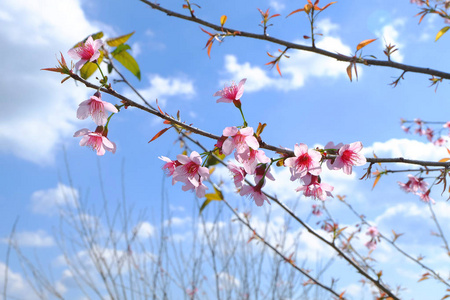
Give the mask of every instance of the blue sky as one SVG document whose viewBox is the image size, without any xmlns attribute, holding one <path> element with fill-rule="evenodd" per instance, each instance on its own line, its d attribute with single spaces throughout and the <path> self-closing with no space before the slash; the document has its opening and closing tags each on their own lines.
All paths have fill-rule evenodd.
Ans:
<svg viewBox="0 0 450 300">
<path fill-rule="evenodd" d="M 394 89 L 389 85 L 402 71 L 374 66 L 359 68 L 359 80 L 350 82 L 345 71 L 347 64 L 308 53 L 288 51 L 289 59 L 283 59 L 280 65 L 283 76 L 264 65 L 271 60 L 265 52 L 274 53 L 281 47 L 260 41 L 229 37 L 221 44 L 215 43 L 209 58 L 204 47 L 207 37 L 196 24 L 185 22 L 152 10 L 140 1 L 106 1 L 56 0 L 28 1 L 1 0 L 0 5 L 0 40 L 4 41 L 1 48 L 0 113 L 0 221 L 0 280 L 4 273 L 7 248 L 6 240 L 17 217 L 16 237 L 25 254 L 37 253 L 42 261 L 54 267 L 54 276 L 69 299 L 79 299 L 65 279 L 67 267 L 56 262 L 61 253 L 57 244 L 60 205 L 74 208 L 79 200 L 101 212 L 103 200 L 100 181 L 111 209 L 125 197 L 136 213 L 146 209 L 145 227 L 151 239 L 163 220 L 159 214 L 162 194 L 170 200 L 170 214 L 182 223 L 175 229 L 182 242 L 187 242 L 196 202 L 192 193 L 182 193 L 180 183 L 173 186 L 164 178 L 158 156 L 175 157 L 181 149 L 173 143 L 178 137 L 171 131 L 152 143 L 146 143 L 164 126 L 161 120 L 135 109 L 128 109 L 113 117 L 108 137 L 117 144 L 117 152 L 100 157 L 88 149 L 78 145 L 79 139 L 72 137 L 74 132 L 85 127 L 92 128 L 92 121 L 75 119 L 77 106 L 93 92 L 69 80 L 61 86 L 62 75 L 39 70 L 55 66 L 60 50 L 68 60 L 67 51 L 77 42 L 90 34 L 102 30 L 108 38 L 136 31 L 129 42 L 143 74 L 140 82 L 124 69 L 132 84 L 152 103 L 157 99 L 163 110 L 173 115 L 180 110 L 183 121 L 218 135 L 227 127 L 241 124 L 240 115 L 232 105 L 216 104 L 213 94 L 227 83 L 247 78 L 242 102 L 248 123 L 255 128 L 259 122 L 268 124 L 262 138 L 273 145 L 293 148 L 295 144 L 324 145 L 329 141 L 349 143 L 359 140 L 364 144 L 366 156 L 393 157 L 403 156 L 414 159 L 438 160 L 448 155 L 445 149 L 432 146 L 425 138 L 406 134 L 400 128 L 400 118 L 447 122 L 449 85 L 443 81 L 436 93 L 425 75 L 407 73 L 404 80 Z M 350 55 L 361 40 L 379 38 L 362 52 L 384 60 L 384 41 L 395 44 L 400 50 L 391 58 L 398 62 L 445 71 L 450 67 L 445 55 L 450 43 L 450 36 L 445 35 L 435 44 L 434 35 L 444 25 L 437 17 L 428 17 L 418 26 L 417 7 L 406 1 L 343 1 L 333 5 L 320 15 L 317 27 L 324 36 L 317 39 L 317 47 Z M 349 202 L 383 233 L 389 236 L 392 229 L 405 234 L 399 244 L 414 256 L 423 255 L 425 263 L 437 269 L 446 279 L 450 264 L 449 258 L 439 246 L 440 240 L 430 235 L 430 230 L 436 231 L 429 215 L 427 206 L 414 195 L 402 193 L 396 181 L 407 182 L 406 174 L 387 176 L 371 191 L 372 181 L 359 181 L 365 168 L 360 166 L 352 176 L 330 173 L 323 178 L 335 187 L 335 194 L 346 195 Z M 198 0 L 197 17 L 219 24 L 220 15 L 228 15 L 227 26 L 245 31 L 261 33 L 259 8 L 283 15 L 273 19 L 269 35 L 290 41 L 304 43 L 302 36 L 309 33 L 307 18 L 301 13 L 285 18 L 290 12 L 303 6 L 301 1 L 241 1 L 211 2 Z M 382 242 L 372 255 L 385 271 L 386 281 L 404 285 L 407 289 L 401 293 L 405 299 L 423 299 L 433 288 L 436 299 L 444 295 L 445 287 L 430 280 L 416 283 L 423 271 Z M 297 202 L 299 214 L 305 218 L 310 212 L 314 200 L 301 198 L 295 191 L 296 185 L 288 182 L 288 169 L 276 169 L 277 181 L 267 185 L 267 191 L 292 204 Z M 358 285 L 358 277 L 343 263 L 337 262 L 330 271 L 332 277 L 341 277 L 339 288 L 355 299 L 369 299 L 368 291 Z M 10 295 L 20 299 L 27 284 L 17 258 L 12 257 L 9 265 Z M 232 206 L 252 210 L 255 224 L 264 224 L 264 211 L 246 199 L 234 195 L 232 186 L 228 181 L 223 187 Z M 310 253 L 316 253 L 324 260 L 330 253 L 303 233 L 297 259 L 309 258 L 313 269 L 317 260 Z M 436 200 L 435 210 L 445 233 L 450 231 L 450 206 L 446 201 L 448 194 L 434 189 L 431 196 Z M 336 199 L 326 204 L 341 225 L 351 228 L 358 222 Z M 284 214 L 273 204 L 271 226 L 276 229 Z M 182 1 L 159 1 L 162 6 L 181 12 Z M 229 180 L 228 171 L 218 168 L 213 178 Z M 119 92 L 133 97 L 130 89 L 119 83 L 113 86 Z M 363 244 L 368 237 L 361 233 L 360 252 L 368 254 Z M 214 141 L 198 138 L 208 147 L 213 147 Z M 300 232 L 298 228 L 289 235 L 292 240 Z M 119 103 L 110 96 L 104 95 L 104 100 Z M 210 210 L 218 209 L 219 203 L 212 203 Z"/>
</svg>

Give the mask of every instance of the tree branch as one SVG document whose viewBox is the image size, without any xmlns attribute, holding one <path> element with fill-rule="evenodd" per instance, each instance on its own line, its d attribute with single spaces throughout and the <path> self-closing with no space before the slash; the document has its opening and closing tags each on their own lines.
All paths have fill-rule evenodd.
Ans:
<svg viewBox="0 0 450 300">
<path fill-rule="evenodd" d="M 298 44 L 279 39 L 262 34 L 257 34 L 224 27 L 205 21 L 196 17 L 189 16 L 178 13 L 175 12 L 160 6 L 159 4 L 153 3 L 147 0 L 139 0 L 152 8 L 165 13 L 169 16 L 173 16 L 177 18 L 200 24 L 213 29 L 217 31 L 224 32 L 236 33 L 236 36 L 239 36 L 262 40 L 287 47 L 288 48 L 311 52 L 332 58 L 334 58 L 339 61 L 357 63 L 371 66 L 370 65 L 386 67 L 402 70 L 406 72 L 410 72 L 430 75 L 446 79 L 450 79 L 450 73 L 440 71 L 428 68 L 418 67 L 408 65 L 394 62 L 390 60 L 386 61 L 371 59 L 355 59 L 355 57 L 335 53 L 322 49 Z"/>
<path fill-rule="evenodd" d="M 118 93 L 111 88 L 100 88 L 100 86 L 95 85 L 73 73 L 69 75 L 74 79 L 82 83 L 87 87 L 98 90 L 111 95 L 121 100 L 121 102 L 127 106 L 135 107 L 154 115 L 162 119 L 170 121 L 174 125 L 178 126 L 188 131 L 217 141 L 221 137 L 202 130 L 175 119 L 170 116 L 153 109 L 144 106 Z M 448 168 L 450 169 L 450 162 L 439 162 L 415 160 L 400 157 L 396 158 L 366 158 L 367 162 L 372 163 L 399 163 L 425 166 L 430 166 Z M 277 147 L 261 142 L 259 147 L 262 148 L 279 153 L 286 154 L 290 156 L 294 156 L 294 152 L 289 149 Z M 332 158 L 337 157 L 332 155 L 328 155 L 327 158 Z"/>
</svg>

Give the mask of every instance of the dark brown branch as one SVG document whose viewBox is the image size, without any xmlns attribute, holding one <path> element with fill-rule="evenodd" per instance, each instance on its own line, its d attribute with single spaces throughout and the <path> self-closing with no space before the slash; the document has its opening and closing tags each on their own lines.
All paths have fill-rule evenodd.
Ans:
<svg viewBox="0 0 450 300">
<path fill-rule="evenodd" d="M 428 68 L 418 67 L 403 64 L 390 61 L 385 61 L 370 59 L 356 59 L 353 57 L 327 51 L 323 49 L 298 44 L 289 42 L 262 34 L 256 34 L 220 26 L 203 20 L 198 18 L 177 13 L 160 6 L 161 5 L 145 0 L 139 0 L 152 8 L 165 13 L 169 16 L 171 16 L 200 24 L 220 32 L 236 33 L 236 36 L 239 36 L 262 40 L 284 46 L 288 48 L 311 52 L 332 58 L 334 58 L 339 61 L 348 62 L 355 62 L 360 64 L 369 65 L 388 67 L 405 71 L 410 72 L 430 75 L 446 79 L 450 79 L 450 73 L 440 71 Z"/>
<path fill-rule="evenodd" d="M 183 128 L 188 131 L 217 141 L 220 137 L 177 120 L 156 110 L 144 106 L 118 93 L 114 90 L 110 88 L 101 88 L 98 86 L 93 84 L 77 75 L 73 73 L 69 75 L 74 79 L 82 83 L 87 87 L 98 90 L 111 95 L 121 100 L 121 102 L 127 106 L 135 107 L 161 118 L 169 121 L 173 124 Z M 400 163 L 427 166 L 450 168 L 450 162 L 440 162 L 426 161 L 406 159 L 402 157 L 397 158 L 366 158 L 368 163 Z M 261 142 L 259 147 L 261 148 L 276 152 L 294 156 L 294 152 L 289 149 L 277 147 Z M 328 158 L 333 158 L 333 156 L 329 154 Z"/>
</svg>

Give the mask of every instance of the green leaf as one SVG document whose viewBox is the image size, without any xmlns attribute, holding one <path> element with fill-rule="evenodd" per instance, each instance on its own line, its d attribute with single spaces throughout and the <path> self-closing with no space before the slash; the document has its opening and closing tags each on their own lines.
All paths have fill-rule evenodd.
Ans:
<svg viewBox="0 0 450 300">
<path fill-rule="evenodd" d="M 122 44 L 118 46 L 117 47 L 114 51 L 111 52 L 113 55 L 121 53 L 123 51 L 129 50 L 132 48 L 128 45 L 126 44 Z"/>
<path fill-rule="evenodd" d="M 135 32 L 136 31 L 134 31 L 130 33 L 122 36 L 120 36 L 116 38 L 107 39 L 106 42 L 109 46 L 114 47 L 116 47 L 125 43 Z"/>
<path fill-rule="evenodd" d="M 446 26 L 442 28 L 437 34 L 435 40 L 436 41 L 450 29 L 450 26 Z"/>
<path fill-rule="evenodd" d="M 111 53 L 116 60 L 120 63 L 133 74 L 140 80 L 141 79 L 141 75 L 139 67 L 137 63 L 133 57 L 127 52 L 126 51 L 122 51 L 118 53 Z"/>
<path fill-rule="evenodd" d="M 218 161 L 212 154 L 208 159 L 205 166 L 207 167 L 215 165 L 219 163 L 219 159 Z M 211 152 L 222 160 L 226 157 L 224 154 L 220 154 L 220 153 L 219 149 L 214 150 L 216 151 Z"/>
<path fill-rule="evenodd" d="M 223 196 L 222 192 L 214 186 L 215 193 L 210 193 L 205 195 L 206 199 L 203 203 L 201 207 L 199 212 L 202 213 L 203 209 L 212 201 L 221 201 L 224 199 Z"/>
<path fill-rule="evenodd" d="M 203 203 L 201 207 L 199 213 L 200 211 L 200 215 L 201 214 L 203 210 L 212 200 L 213 199 L 206 199 Z"/>
<path fill-rule="evenodd" d="M 83 79 L 87 79 L 95 73 L 95 72 L 98 68 L 96 64 L 91 62 L 87 62 L 80 70 L 80 75 Z M 100 55 L 98 59 L 97 58 L 98 65 L 99 63 L 99 66 L 103 59 L 103 51 L 100 50 Z"/>
</svg>

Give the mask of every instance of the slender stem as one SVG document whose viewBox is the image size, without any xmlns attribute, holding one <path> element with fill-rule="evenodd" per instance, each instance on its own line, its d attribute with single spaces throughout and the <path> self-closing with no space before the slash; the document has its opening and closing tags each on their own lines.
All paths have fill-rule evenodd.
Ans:
<svg viewBox="0 0 450 300">
<path fill-rule="evenodd" d="M 391 240 L 381 233 L 379 233 L 380 238 L 384 240 L 394 247 L 396 250 L 406 257 L 419 265 L 424 269 L 425 269 L 431 273 L 436 278 L 441 282 L 450 288 L 450 284 L 437 273 L 432 269 L 421 262 L 407 253 L 396 244 L 395 245 L 395 240 Z M 362 223 L 368 226 L 373 226 L 367 222 L 362 215 L 355 211 L 355 209 L 348 203 L 344 200 L 341 200 L 350 210 L 356 217 L 360 219 Z"/>
<path fill-rule="evenodd" d="M 449 245 L 446 239 L 441 227 L 439 223 L 432 207 L 431 201 L 427 203 L 430 211 L 431 212 L 433 221 L 434 221 L 439 232 L 439 237 L 443 240 L 447 254 L 448 255 L 450 256 L 450 250 Z"/>
<path fill-rule="evenodd" d="M 107 121 L 104 127 L 106 128 L 104 129 L 107 129 L 111 118 L 115 113 L 111 113 L 111 114 L 107 119 Z"/>
<path fill-rule="evenodd" d="M 106 86 L 106 78 L 103 73 L 101 68 L 97 61 L 95 61 L 96 66 L 97 64 L 98 69 L 100 72 L 102 76 L 103 82 L 103 86 Z"/>
<path fill-rule="evenodd" d="M 111 64 L 115 72 L 121 77 L 123 82 L 127 84 L 140 99 L 150 108 L 156 111 L 156 107 L 155 109 L 134 87 L 126 78 L 115 66 L 112 60 L 110 60 L 110 64 Z"/>
<path fill-rule="evenodd" d="M 238 107 L 239 110 L 243 119 L 244 123 L 243 127 L 246 128 L 248 125 L 248 123 L 247 123 L 243 112 L 241 107 Z"/>
<path fill-rule="evenodd" d="M 308 13 L 308 18 L 310 22 L 311 37 L 312 45 L 313 48 L 317 48 L 315 46 L 314 29 L 314 8 L 312 8 L 311 11 L 311 17 Z"/>
</svg>

